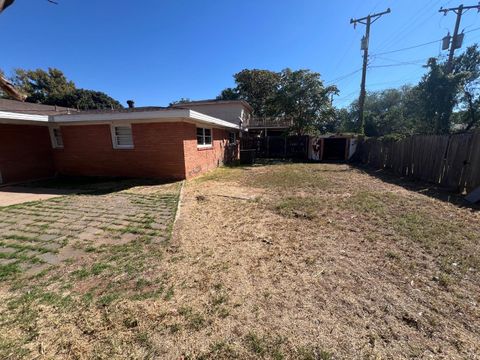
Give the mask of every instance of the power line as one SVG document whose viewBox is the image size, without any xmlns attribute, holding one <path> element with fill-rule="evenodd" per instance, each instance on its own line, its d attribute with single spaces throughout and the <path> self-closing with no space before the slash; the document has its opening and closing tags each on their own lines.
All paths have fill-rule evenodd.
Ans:
<svg viewBox="0 0 480 360">
<path fill-rule="evenodd" d="M 379 65 L 369 66 L 369 68 L 379 68 L 390 67 L 394 67 L 410 65 L 421 66 L 425 66 L 418 63 L 415 63 L 405 62 L 403 63 L 391 64 Z"/>
<path fill-rule="evenodd" d="M 351 72 L 351 73 L 346 74 L 332 80 L 325 82 L 326 85 L 341 81 L 342 81 L 354 75 L 362 70 L 362 68 L 360 68 L 356 70 Z"/>
<path fill-rule="evenodd" d="M 431 41 L 424 43 L 394 50 L 383 52 L 372 54 L 372 56 L 375 56 L 389 54 L 409 50 L 432 44 L 441 42 L 444 39 L 436 39 L 438 40 Z M 476 28 L 472 29 L 464 32 L 465 34 L 480 30 L 480 26 Z"/>
<path fill-rule="evenodd" d="M 379 49 L 384 48 L 388 48 L 392 46 L 390 45 L 396 44 L 397 40 L 404 36 L 409 28 L 409 34 L 413 29 L 413 27 L 417 21 L 418 21 L 426 14 L 427 14 L 430 8 L 436 0 L 430 0 L 430 2 L 426 4 L 419 10 L 407 21 L 398 29 L 396 33 L 389 37 L 380 44 Z M 416 28 L 427 20 L 425 20 L 415 27 Z"/>
<path fill-rule="evenodd" d="M 416 63 L 425 61 L 429 59 L 430 59 L 430 57 L 417 59 L 411 60 L 399 60 L 387 58 L 380 56 L 376 55 L 378 56 L 374 56 L 375 61 L 377 59 L 378 59 L 386 61 L 391 61 L 397 63 Z"/>
<path fill-rule="evenodd" d="M 394 53 L 408 50 L 418 48 L 424 46 L 430 45 L 431 44 L 438 43 L 443 40 L 441 39 L 437 39 L 439 40 L 436 40 L 420 44 L 412 46 L 399 49 L 395 50 L 388 51 L 374 54 L 372 55 L 382 55 Z"/>
</svg>

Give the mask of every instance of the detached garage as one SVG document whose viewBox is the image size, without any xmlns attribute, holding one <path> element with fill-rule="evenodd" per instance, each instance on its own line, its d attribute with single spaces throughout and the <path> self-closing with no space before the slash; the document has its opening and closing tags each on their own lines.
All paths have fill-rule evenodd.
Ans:
<svg viewBox="0 0 480 360">
<path fill-rule="evenodd" d="M 310 137 L 309 142 L 308 156 L 309 160 L 322 161 L 347 161 L 353 156 L 356 150 L 358 139 L 352 135 L 335 134 L 337 135 L 328 135 L 317 137 Z"/>
</svg>

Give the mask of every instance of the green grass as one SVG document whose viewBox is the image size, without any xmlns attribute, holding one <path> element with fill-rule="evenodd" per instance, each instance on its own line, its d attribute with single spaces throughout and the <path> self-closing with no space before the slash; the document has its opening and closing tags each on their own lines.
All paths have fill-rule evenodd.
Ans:
<svg viewBox="0 0 480 360">
<path fill-rule="evenodd" d="M 300 360 L 333 360 L 333 355 L 330 351 L 326 351 L 317 347 L 301 347 L 296 350 L 297 355 L 296 357 Z"/>
<path fill-rule="evenodd" d="M 113 302 L 121 297 L 121 294 L 116 292 L 111 292 L 113 293 L 108 293 L 101 296 L 98 300 L 99 305 L 106 306 L 107 306 L 113 303 Z"/>
<path fill-rule="evenodd" d="M 187 323 L 187 326 L 191 329 L 197 331 L 201 330 L 205 325 L 206 324 L 206 320 L 204 316 L 190 307 L 185 306 L 187 307 L 182 307 L 178 309 L 178 313 L 182 316 L 183 316 Z"/>
<path fill-rule="evenodd" d="M 323 208 L 322 203 L 318 200 L 314 198 L 300 197 L 288 197 L 280 199 L 275 206 L 275 210 L 280 214 L 286 217 L 294 217 L 303 219 L 312 220 L 316 215 L 319 209 Z"/>
<path fill-rule="evenodd" d="M 103 263 L 96 263 L 89 267 L 84 267 L 73 272 L 72 273 L 73 276 L 78 279 L 84 279 L 90 276 L 97 276 L 104 272 L 106 270 L 111 268 L 112 266 L 111 264 Z"/>
<path fill-rule="evenodd" d="M 265 167 L 265 171 L 256 172 L 242 181 L 245 185 L 249 184 L 251 186 L 265 188 L 271 188 L 284 190 L 305 189 L 322 189 L 326 188 L 330 185 L 330 181 L 324 177 L 320 171 L 305 164 L 288 164 L 286 165 L 273 165 L 269 167 Z"/>
<path fill-rule="evenodd" d="M 197 182 L 219 181 L 230 182 L 230 181 L 239 182 L 243 185 L 264 188 L 292 189 L 293 188 L 324 188 L 330 185 L 329 180 L 324 177 L 319 169 L 308 164 L 281 164 L 279 165 L 273 165 L 253 167 L 225 167 L 216 169 L 196 179 Z"/>
<path fill-rule="evenodd" d="M 12 264 L 0 265 L 0 281 L 11 277 L 21 272 L 21 269 L 18 263 L 10 263 Z"/>
<path fill-rule="evenodd" d="M 281 337 L 264 336 L 260 336 L 254 332 L 250 332 L 245 336 L 244 340 L 247 347 L 252 353 L 259 357 L 264 358 L 269 358 L 277 360 L 285 359 L 284 349 L 283 351 L 283 345 L 286 341 L 286 339 Z"/>
<path fill-rule="evenodd" d="M 348 210 L 352 210 L 360 214 L 365 215 L 372 215 L 383 216 L 388 208 L 388 203 L 395 200 L 395 195 L 388 193 L 380 193 L 372 191 L 360 191 L 353 194 L 352 196 L 345 199 L 339 204 L 340 208 Z"/>
</svg>

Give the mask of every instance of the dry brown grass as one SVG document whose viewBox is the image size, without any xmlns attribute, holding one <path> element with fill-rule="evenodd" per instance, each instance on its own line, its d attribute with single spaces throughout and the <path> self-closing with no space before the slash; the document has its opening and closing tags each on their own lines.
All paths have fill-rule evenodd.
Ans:
<svg viewBox="0 0 480 360">
<path fill-rule="evenodd" d="M 198 359 L 263 358 L 267 359 L 436 358 L 452 359 L 475 358 L 480 351 L 480 299 L 479 260 L 480 212 L 450 204 L 383 181 L 346 165 L 286 164 L 245 168 L 219 169 L 186 184 L 180 218 L 171 241 L 153 248 L 144 243 L 124 244 L 121 248 L 104 245 L 105 253 L 119 258 L 102 259 L 103 253 L 92 252 L 83 265 L 63 264 L 41 277 L 30 279 L 28 286 L 18 279 L 1 284 L 0 355 L 13 358 L 194 358 Z M 139 268 L 129 268 L 122 259 L 131 257 Z M 148 188 L 142 188 L 142 194 L 148 194 Z M 27 292 L 36 283 L 35 291 Z M 98 288 L 107 292 L 91 291 Z"/>
</svg>

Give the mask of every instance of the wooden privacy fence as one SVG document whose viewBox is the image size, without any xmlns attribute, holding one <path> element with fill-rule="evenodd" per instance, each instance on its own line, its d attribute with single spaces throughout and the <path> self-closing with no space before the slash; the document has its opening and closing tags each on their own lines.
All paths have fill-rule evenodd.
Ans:
<svg viewBox="0 0 480 360">
<path fill-rule="evenodd" d="M 406 176 L 437 184 L 459 192 L 469 192 L 480 186 L 480 130 L 472 133 L 449 135 L 417 135 L 398 141 L 384 141 L 376 139 L 368 139 L 361 142 L 358 148 L 358 155 L 362 162 L 378 169 L 388 169 L 401 176 Z"/>
</svg>

